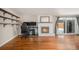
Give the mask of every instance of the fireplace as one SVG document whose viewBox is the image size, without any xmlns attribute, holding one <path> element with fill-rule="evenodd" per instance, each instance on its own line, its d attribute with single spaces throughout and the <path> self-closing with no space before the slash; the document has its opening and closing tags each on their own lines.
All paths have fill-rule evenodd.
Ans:
<svg viewBox="0 0 79 59">
<path fill-rule="evenodd" d="M 48 16 L 39 16 L 38 23 L 38 36 L 53 36 L 53 32 L 54 34 L 53 29 L 52 17 L 47 15 Z"/>
<path fill-rule="evenodd" d="M 42 27 L 41 30 L 42 33 L 49 33 L 49 27 Z"/>
</svg>

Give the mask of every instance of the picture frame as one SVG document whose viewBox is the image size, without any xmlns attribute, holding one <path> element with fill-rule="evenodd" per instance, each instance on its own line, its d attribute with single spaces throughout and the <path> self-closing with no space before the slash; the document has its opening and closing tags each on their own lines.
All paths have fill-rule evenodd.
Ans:
<svg viewBox="0 0 79 59">
<path fill-rule="evenodd" d="M 49 23 L 50 21 L 50 17 L 48 16 L 40 16 L 40 22 L 43 23 Z"/>
</svg>

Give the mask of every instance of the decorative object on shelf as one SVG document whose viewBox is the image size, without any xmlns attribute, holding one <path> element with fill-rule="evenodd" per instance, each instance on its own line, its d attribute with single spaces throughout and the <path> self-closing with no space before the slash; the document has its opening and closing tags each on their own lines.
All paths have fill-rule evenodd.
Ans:
<svg viewBox="0 0 79 59">
<path fill-rule="evenodd" d="M 43 22 L 48 23 L 50 22 L 50 17 L 48 16 L 40 16 L 40 22 L 43 23 Z"/>
</svg>

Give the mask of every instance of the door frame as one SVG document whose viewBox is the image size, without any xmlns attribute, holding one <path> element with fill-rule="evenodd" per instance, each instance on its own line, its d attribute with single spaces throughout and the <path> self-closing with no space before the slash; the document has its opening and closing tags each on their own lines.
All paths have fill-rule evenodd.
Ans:
<svg viewBox="0 0 79 59">
<path fill-rule="evenodd" d="M 71 35 L 75 34 L 75 30 L 74 28 L 74 33 L 67 33 L 67 28 L 66 30 L 67 24 L 66 25 L 67 21 L 68 20 L 64 21 L 64 34 L 61 35 Z M 59 35 L 61 34 L 57 34 L 57 30 L 56 26 L 58 21 L 59 21 L 59 17 L 58 16 L 55 24 L 55 35 Z M 75 23 L 74 25 L 76 29 L 76 19 L 73 19 Z"/>
</svg>

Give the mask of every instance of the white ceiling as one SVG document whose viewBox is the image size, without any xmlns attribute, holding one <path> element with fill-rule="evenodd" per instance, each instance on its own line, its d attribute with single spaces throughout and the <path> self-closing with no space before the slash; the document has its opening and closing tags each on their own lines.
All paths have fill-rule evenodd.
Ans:
<svg viewBox="0 0 79 59">
<path fill-rule="evenodd" d="M 56 15 L 54 16 L 59 15 L 79 15 L 79 8 L 8 8 L 17 14 L 18 15 L 24 16 L 29 15 Z"/>
</svg>

